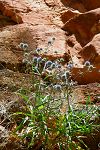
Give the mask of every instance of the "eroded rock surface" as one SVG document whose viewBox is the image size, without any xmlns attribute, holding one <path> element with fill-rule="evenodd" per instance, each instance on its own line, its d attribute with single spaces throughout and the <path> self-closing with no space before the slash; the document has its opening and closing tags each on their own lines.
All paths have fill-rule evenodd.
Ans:
<svg viewBox="0 0 100 150">
<path fill-rule="evenodd" d="M 85 46 L 88 42 L 92 41 L 91 40 L 94 36 L 95 35 L 99 33 L 100 33 L 100 8 L 84 13 L 80 14 L 80 15 L 75 17 L 68 21 L 67 21 L 63 27 L 63 28 L 65 31 L 69 31 L 72 35 L 74 33 L 77 39 L 82 46 Z"/>
<path fill-rule="evenodd" d="M 61 0 L 64 5 L 72 8 L 81 11 L 79 12 L 83 12 L 98 8 L 100 7 L 100 1 L 98 0 L 93 1 L 95 0 L 77 0 L 79 1 L 75 0 Z"/>
<path fill-rule="evenodd" d="M 88 60 L 93 64 L 97 66 L 100 66 L 100 34 L 96 34 L 90 42 L 86 45 L 85 45 L 80 53 L 86 62 L 87 59 Z"/>
<path fill-rule="evenodd" d="M 15 82 L 14 77 L 14 73 L 20 74 L 21 73 L 25 73 L 25 67 L 22 61 L 23 59 L 23 52 L 22 48 L 21 50 L 18 45 L 22 42 L 27 43 L 29 47 L 29 51 L 33 51 L 34 52 L 36 48 L 47 48 L 49 39 L 51 41 L 52 37 L 56 38 L 53 44 L 48 50 L 47 54 L 43 54 L 44 57 L 48 57 L 49 59 L 64 58 L 66 65 L 70 59 L 73 61 L 74 65 L 72 72 L 72 78 L 80 84 L 85 84 L 95 82 L 100 82 L 100 46 L 99 42 L 100 32 L 100 2 L 97 0 L 93 1 L 93 0 L 82 1 L 84 0 L 77 1 L 73 0 L 31 0 L 0 0 L 0 59 L 0 71 L 2 74 L 5 69 L 9 69 L 13 72 L 11 77 L 8 77 L 4 74 L 5 79 L 1 74 L 0 79 L 0 83 L 1 87 L 8 85 L 8 80 L 14 83 Z M 86 60 L 89 60 L 95 67 L 92 72 L 84 73 L 86 72 L 83 65 Z M 93 57 L 90 55 L 94 55 Z"/>
</svg>

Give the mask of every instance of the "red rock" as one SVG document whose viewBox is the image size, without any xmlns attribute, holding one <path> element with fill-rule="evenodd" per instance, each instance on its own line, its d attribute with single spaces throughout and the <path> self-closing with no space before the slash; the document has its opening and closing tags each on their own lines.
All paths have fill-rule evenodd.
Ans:
<svg viewBox="0 0 100 150">
<path fill-rule="evenodd" d="M 82 0 L 82 2 L 84 6 L 87 10 L 92 10 L 93 9 L 100 8 L 100 0 L 94 0 L 96 1 L 92 0 Z"/>
<path fill-rule="evenodd" d="M 100 34 L 96 34 L 98 35 L 95 35 L 91 42 L 90 41 L 87 45 L 86 44 L 84 48 L 83 46 L 83 49 L 80 53 L 80 54 L 84 59 L 84 61 L 90 60 L 89 61 L 96 66 L 98 66 L 96 65 L 100 66 Z"/>
<path fill-rule="evenodd" d="M 3 15 L 10 17 L 11 19 L 17 23 L 22 23 L 23 22 L 22 19 L 21 15 L 18 13 L 26 13 L 32 10 L 28 8 L 30 7 L 25 6 L 25 1 L 23 4 L 23 1 L 19 3 L 18 1 L 5 0 L 1 1 L 3 0 L 0 0 L 0 11 L 1 11 Z"/>
<path fill-rule="evenodd" d="M 73 10 L 75 11 L 68 9 L 70 10 L 67 10 L 63 12 L 62 11 L 61 18 L 63 22 L 64 23 L 65 23 L 70 19 L 74 17 L 80 15 L 78 14 L 82 14 L 80 12 L 76 10 L 77 11 Z"/>
<path fill-rule="evenodd" d="M 11 18 L 10 19 L 15 21 L 18 25 L 14 26 L 8 26 L 1 32 L 0 33 L 0 41 L 2 44 L 3 45 L 2 49 L 2 54 L 0 57 L 0 61 L 3 61 L 7 63 L 17 63 L 21 62 L 23 55 L 22 57 L 23 52 L 20 50 L 18 48 L 19 43 L 23 41 L 29 45 L 29 51 L 32 50 L 36 51 L 34 50 L 38 47 L 46 48 L 47 46 L 48 40 L 51 40 L 52 37 L 55 37 L 55 41 L 53 45 L 49 47 L 48 54 L 55 54 L 54 51 L 58 51 L 58 55 L 64 55 L 62 54 L 66 52 L 66 39 L 64 31 L 63 31 L 53 23 L 52 18 L 53 18 L 52 14 L 49 9 L 49 8 L 43 1 L 39 3 L 36 1 L 27 4 L 24 0 L 18 1 L 16 0 L 12 2 L 12 0 L 6 0 L 2 1 L 0 0 L 0 9 L 2 13 L 5 17 L 5 21 L 7 16 Z M 6 43 L 7 42 L 8 40 L 8 42 L 7 46 L 2 43 Z M 39 8 L 35 8 L 38 6 L 40 6 Z M 6 48 L 3 49 L 3 47 L 4 47 Z M 21 23 L 20 26 L 19 23 L 20 23 Z M 44 7 L 45 9 L 42 8 Z M 19 15 L 19 20 L 18 18 Z M 59 22 L 60 18 L 58 21 Z M 8 52 L 8 57 L 7 55 Z"/>
<path fill-rule="evenodd" d="M 97 82 L 100 83 L 100 66 L 96 66 L 96 68 L 92 69 L 92 71 L 87 70 L 89 69 L 83 68 L 73 68 L 71 74 L 72 72 L 72 78 L 73 80 L 78 82 L 78 84 L 82 84 L 85 85 L 83 84 L 93 83 Z"/>
<path fill-rule="evenodd" d="M 62 28 L 63 30 L 68 31 L 71 33 L 75 34 L 76 38 L 81 45 L 84 46 L 89 42 L 90 42 L 94 35 L 100 32 L 100 8 L 94 10 L 78 15 L 80 16 L 77 16 L 66 22 L 64 26 Z"/>
<path fill-rule="evenodd" d="M 4 27 L 2 23 L 2 25 L 0 29 L 1 30 L 0 35 L 0 42 L 2 55 L 0 55 L 0 63 L 5 63 L 8 68 L 13 70 L 15 70 L 11 68 L 14 67 L 22 63 L 23 55 L 23 50 L 18 47 L 18 45 L 22 42 L 27 43 L 29 46 L 29 51 L 33 50 L 33 54 L 37 47 L 44 48 L 44 49 L 48 48 L 47 54 L 44 53 L 44 56 L 54 60 L 54 59 L 64 57 L 65 61 L 66 64 L 69 60 L 70 57 L 73 60 L 75 68 L 74 69 L 75 74 L 71 76 L 76 78 L 76 80 L 80 83 L 85 83 L 95 82 L 95 81 L 99 82 L 99 77 L 98 73 L 96 73 L 94 69 L 93 74 L 93 75 L 97 76 L 94 80 L 90 73 L 82 78 L 79 77 L 74 77 L 78 74 L 79 68 L 82 69 L 82 66 L 83 62 L 88 58 L 86 57 L 85 59 L 85 46 L 82 51 L 82 46 L 83 46 L 89 42 L 93 36 L 99 32 L 100 32 L 99 21 L 98 22 L 100 15 L 100 9 L 98 9 L 82 14 L 77 11 L 68 8 L 68 10 L 63 6 L 60 0 L 55 1 L 55 0 L 44 1 L 42 0 L 27 1 L 23 0 L 14 0 L 16 1 L 8 0 L 0 0 L 0 12 L 3 17 L 4 21 L 5 21 L 8 17 L 12 23 L 13 21 L 13 24 L 8 23 L 8 24 L 4 22 Z M 64 16 L 63 23 L 66 19 L 68 20 L 64 27 L 68 30 L 72 33 L 76 34 L 71 36 L 69 35 L 65 35 L 65 31 L 61 30 L 60 25 L 61 21 L 60 14 L 62 14 L 62 19 Z M 96 49 L 97 44 L 92 44 L 95 45 L 95 63 L 99 65 L 99 53 L 97 49 L 99 49 L 99 43 L 97 48 Z M 52 37 L 55 37 L 55 40 L 53 44 L 49 47 L 48 47 L 48 40 L 52 40 Z M 84 55 L 80 54 L 84 51 Z M 85 71 L 84 68 L 83 71 Z M 77 38 L 74 37 L 76 36 Z M 96 40 L 97 42 L 97 37 Z M 54 52 L 56 51 L 57 53 Z"/>
<path fill-rule="evenodd" d="M 81 12 L 85 12 L 86 10 L 82 2 L 81 1 L 69 0 L 62 0 L 63 5 L 67 7 L 72 8 L 75 10 L 77 10 Z"/>
<path fill-rule="evenodd" d="M 90 10 L 95 9 L 100 7 L 100 1 L 98 0 L 93 1 L 95 0 L 62 0 L 63 4 L 66 6 L 68 6 L 75 9 L 80 11 L 81 12 L 85 12 Z"/>
</svg>

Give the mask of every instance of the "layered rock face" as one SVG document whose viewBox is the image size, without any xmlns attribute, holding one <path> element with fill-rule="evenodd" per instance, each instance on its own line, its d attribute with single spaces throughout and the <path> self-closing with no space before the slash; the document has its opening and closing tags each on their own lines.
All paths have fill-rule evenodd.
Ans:
<svg viewBox="0 0 100 150">
<path fill-rule="evenodd" d="M 91 74 L 89 73 L 84 74 L 83 77 L 79 77 L 80 76 L 80 74 L 77 79 L 79 82 L 81 81 L 85 83 L 92 82 L 96 82 L 94 81 L 100 82 L 100 61 L 100 47 L 99 43 L 100 33 L 100 10 L 99 5 L 100 7 L 100 2 L 98 1 L 93 2 L 88 0 L 86 1 L 80 1 L 78 2 L 73 0 L 71 1 L 63 1 L 63 3 L 66 7 L 67 5 L 71 7 L 72 7 L 72 11 L 69 14 L 69 9 L 68 11 L 63 13 L 62 17 L 62 21 L 64 22 L 62 29 L 72 35 L 74 34 L 79 44 L 80 42 L 81 48 L 79 52 L 78 51 L 79 57 L 77 56 L 78 59 L 81 55 L 81 57 L 83 60 L 83 62 L 87 61 L 87 60 L 91 62 L 95 67 L 94 71 Z M 76 71 L 80 70 L 76 68 L 74 69 L 73 70 L 74 74 L 78 74 L 78 72 Z M 80 68 L 81 71 L 84 72 L 86 71 Z M 90 7 L 88 7 L 89 5 L 89 3 L 91 3 Z M 84 5 L 84 9 L 83 11 L 83 7 Z M 77 9 L 77 13 L 76 10 L 73 9 Z M 95 79 L 92 78 L 96 77 L 95 78 Z M 74 51 L 76 51 L 75 49 Z M 94 10 L 91 10 L 92 9 Z"/>
<path fill-rule="evenodd" d="M 34 50 L 38 47 L 43 48 L 47 46 L 47 43 L 50 38 L 55 37 L 55 41 L 53 45 L 49 50 L 47 55 L 51 58 L 52 57 L 56 58 L 58 57 L 62 57 L 66 58 L 66 64 L 70 58 L 73 59 L 74 64 L 79 68 L 82 68 L 83 61 L 90 60 L 94 64 L 99 66 L 99 59 L 100 51 L 98 50 L 99 46 L 99 42 L 98 40 L 100 31 L 100 12 L 99 5 L 100 7 L 100 2 L 98 1 L 93 2 L 92 0 L 82 1 L 84 0 L 77 1 L 73 0 L 69 1 L 61 0 L 48 0 L 40 1 L 42 0 L 35 1 L 21 0 L 23 1 L 17 0 L 14 1 L 10 0 L 4 0 L 0 2 L 0 11 L 1 15 L 0 29 L 1 31 L 0 36 L 1 50 L 2 54 L 0 57 L 0 62 L 6 65 L 8 69 L 15 68 L 19 65 L 19 67 L 22 62 L 23 54 L 22 50 L 18 48 L 19 42 L 23 42 L 28 44 L 30 50 Z M 93 39 L 96 34 L 98 34 L 98 38 L 95 38 L 95 41 L 97 40 L 97 42 L 93 42 L 92 43 Z M 90 55 L 94 55 L 92 58 L 87 55 L 91 53 Z M 66 55 L 70 51 L 70 55 Z M 56 50 L 57 54 L 54 53 Z M 88 83 L 90 82 L 92 81 L 88 81 Z M 95 80 L 98 81 L 99 79 Z M 98 77 L 98 72 L 97 75 Z"/>
<path fill-rule="evenodd" d="M 100 82 L 100 0 L 78 0 L 80 1 L 74 0 L 13 0 L 0 0 L 0 59 L 0 73 L 1 71 L 0 84 L 2 86 L 11 86 L 10 81 L 12 81 L 14 85 L 19 87 L 21 82 L 20 83 L 16 83 L 13 76 L 19 76 L 19 71 L 21 77 L 24 78 L 24 66 L 22 61 L 23 59 L 23 51 L 18 45 L 22 42 L 27 43 L 29 47 L 29 51 L 33 50 L 34 52 L 36 48 L 46 48 L 50 39 L 54 37 L 55 41 L 49 49 L 47 54 L 45 54 L 45 57 L 49 57 L 49 59 L 64 58 L 66 65 L 70 59 L 73 61 L 74 65 L 72 72 L 72 76 L 73 80 L 77 80 L 79 84 L 84 84 L 96 82 Z M 86 71 L 83 67 L 84 62 L 88 60 L 95 68 L 90 72 L 86 73 Z M 7 75 L 8 74 L 2 71 L 6 69 L 11 71 L 11 76 Z"/>
</svg>

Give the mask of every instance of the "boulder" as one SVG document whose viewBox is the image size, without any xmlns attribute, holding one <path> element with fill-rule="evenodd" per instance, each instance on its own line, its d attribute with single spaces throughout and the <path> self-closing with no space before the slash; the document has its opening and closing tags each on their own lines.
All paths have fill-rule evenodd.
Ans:
<svg viewBox="0 0 100 150">
<path fill-rule="evenodd" d="M 72 18 L 75 18 L 73 17 L 80 15 L 78 14 L 82 14 L 77 10 L 73 10 L 69 9 L 64 11 L 63 11 L 61 15 L 61 19 L 63 22 L 64 23 L 65 23 Z"/>
<path fill-rule="evenodd" d="M 100 33 L 100 8 L 94 10 L 81 14 L 80 15 L 73 18 L 66 22 L 62 28 L 63 30 L 73 34 L 75 34 L 77 41 L 83 46 L 84 46 L 91 41 L 91 40 L 94 36 L 95 34 Z"/>
<path fill-rule="evenodd" d="M 93 1 L 95 0 L 81 0 L 82 2 L 82 3 L 86 9 L 87 11 L 88 9 L 88 11 L 93 9 L 100 8 L 100 1 L 98 0 Z"/>
<path fill-rule="evenodd" d="M 95 0 L 62 0 L 62 2 L 66 7 L 70 7 L 76 10 L 79 10 L 80 12 L 84 12 L 95 9 L 100 7 L 100 1 L 98 0 L 93 1 Z"/>
<path fill-rule="evenodd" d="M 19 63 L 22 63 L 23 55 L 23 50 L 18 47 L 18 46 L 21 42 L 26 43 L 27 43 L 29 47 L 28 50 L 34 52 L 36 48 L 43 48 L 43 49 L 48 47 L 48 41 L 50 41 L 54 36 L 55 40 L 54 44 L 48 48 L 48 54 L 56 55 L 54 51 L 57 51 L 57 57 L 59 57 L 59 55 L 63 55 L 66 51 L 66 39 L 65 32 L 55 25 L 52 20 L 53 16 L 49 9 L 49 7 L 42 1 L 27 2 L 23 0 L 19 1 L 15 0 L 16 1 L 8 0 L 3 0 L 5 1 L 0 0 L 0 8 L 1 14 L 3 17 L 4 23 L 1 24 L 0 40 L 1 48 L 2 55 L 0 55 L 0 62 L 8 63 L 9 64 L 14 64 L 11 66 L 13 66 Z M 8 22 L 5 20 L 9 19 L 10 21 Z M 60 18 L 57 22 L 59 23 Z"/>
<path fill-rule="evenodd" d="M 90 60 L 89 61 L 96 66 L 100 66 L 100 34 L 98 34 L 94 36 L 92 40 L 93 41 L 91 41 L 86 45 L 83 47 L 82 51 L 79 52 L 79 53 L 84 59 L 84 61 Z"/>
<path fill-rule="evenodd" d="M 71 72 L 72 76 L 72 78 L 73 80 L 78 82 L 78 84 L 84 85 L 89 83 L 93 83 L 97 82 L 100 83 L 100 66 L 96 66 L 96 68 L 91 69 L 93 70 L 89 70 L 86 68 L 73 68 Z"/>
</svg>

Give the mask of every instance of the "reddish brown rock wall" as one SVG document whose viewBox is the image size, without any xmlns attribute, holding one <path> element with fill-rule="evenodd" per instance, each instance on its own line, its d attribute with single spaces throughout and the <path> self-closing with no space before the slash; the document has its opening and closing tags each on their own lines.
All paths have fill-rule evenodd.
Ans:
<svg viewBox="0 0 100 150">
<path fill-rule="evenodd" d="M 38 47 L 45 48 L 50 38 L 55 37 L 55 41 L 53 45 L 45 56 L 52 59 L 59 58 L 63 57 L 67 64 L 70 58 L 73 60 L 74 66 L 78 68 L 82 68 L 83 64 L 86 60 L 90 60 L 93 65 L 99 66 L 100 60 L 100 50 L 99 52 L 100 47 L 99 43 L 100 23 L 100 8 L 98 8 L 100 4 L 99 1 L 95 1 L 90 0 L 84 1 L 83 0 L 77 1 L 73 0 L 69 1 L 61 0 L 36 0 L 32 1 L 24 0 L 14 0 L 16 1 L 8 0 L 0 0 L 0 39 L 0 50 L 2 54 L 0 57 L 0 62 L 6 66 L 11 66 L 7 68 L 14 68 L 22 64 L 23 55 L 23 51 L 18 47 L 19 43 L 22 42 L 29 44 L 29 50 L 34 50 Z M 99 81 L 98 79 L 94 80 L 91 73 L 91 81 L 89 76 L 85 78 L 84 74 L 84 80 L 83 84 L 91 82 Z M 93 58 L 89 59 L 92 54 L 95 55 Z M 79 78 L 76 80 L 80 82 Z M 99 79 L 99 73 L 97 76 Z M 88 4 L 91 3 L 91 6 Z M 57 53 L 56 55 L 55 50 Z"/>
</svg>

